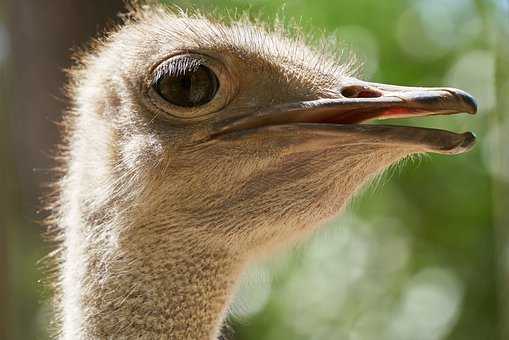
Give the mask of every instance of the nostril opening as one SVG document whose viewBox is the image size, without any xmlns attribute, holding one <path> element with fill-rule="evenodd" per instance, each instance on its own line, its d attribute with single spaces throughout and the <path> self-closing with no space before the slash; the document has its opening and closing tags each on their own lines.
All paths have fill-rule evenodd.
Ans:
<svg viewBox="0 0 509 340">
<path fill-rule="evenodd" d="M 375 89 L 366 86 L 362 86 L 352 85 L 354 86 L 350 86 L 344 87 L 341 91 L 341 93 L 344 97 L 349 98 L 374 98 L 381 97 L 382 93 Z"/>
</svg>

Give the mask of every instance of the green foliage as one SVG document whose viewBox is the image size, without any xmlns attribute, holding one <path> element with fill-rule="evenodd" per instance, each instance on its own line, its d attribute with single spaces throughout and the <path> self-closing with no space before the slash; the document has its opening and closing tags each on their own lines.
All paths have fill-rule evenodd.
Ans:
<svg viewBox="0 0 509 340">
<path fill-rule="evenodd" d="M 408 162 L 392 171 L 375 190 L 371 189 L 354 202 L 347 217 L 339 218 L 309 244 L 285 257 L 280 254 L 254 272 L 263 272 L 262 278 L 242 288 L 238 298 L 241 312 L 231 319 L 237 339 L 493 339 L 497 337 L 495 284 L 496 274 L 493 241 L 494 226 L 492 200 L 487 116 L 493 108 L 493 78 L 487 79 L 487 93 L 474 84 L 480 68 L 493 75 L 493 55 L 488 37 L 493 34 L 486 15 L 489 8 L 470 1 L 412 1 L 406 0 L 384 1 L 370 0 L 329 2 L 324 0 L 283 2 L 272 0 L 245 1 L 225 0 L 221 1 L 177 1 L 178 6 L 214 10 L 223 14 L 237 9 L 248 11 L 251 16 L 272 20 L 277 17 L 298 22 L 306 30 L 338 38 L 365 61 L 365 74 L 371 80 L 402 84 L 461 87 L 474 93 L 480 101 L 480 114 L 476 117 L 444 117 L 413 123 L 457 130 L 474 130 L 479 137 L 479 144 L 471 153 L 457 157 L 432 156 Z M 249 311 L 249 304 L 258 306 L 255 311 Z"/>
<path fill-rule="evenodd" d="M 242 286 L 230 322 L 234 329 L 235 339 L 297 339 L 431 339 L 496 339 L 499 326 L 496 295 L 495 223 L 492 181 L 497 175 L 492 153 L 493 129 L 488 118 L 494 109 L 495 52 L 493 48 L 494 26 L 488 1 L 460 0 L 359 0 L 355 1 L 303 0 L 290 1 L 268 0 L 243 1 L 239 0 L 166 1 L 166 3 L 225 14 L 246 11 L 251 16 L 271 21 L 278 17 L 297 22 L 306 30 L 341 40 L 364 61 L 364 74 L 369 80 L 399 84 L 447 86 L 460 87 L 473 93 L 480 101 L 480 112 L 477 117 L 439 117 L 425 121 L 400 122 L 477 132 L 479 143 L 472 152 L 457 157 L 431 156 L 410 161 L 392 170 L 380 182 L 354 201 L 347 214 L 330 224 L 312 240 L 289 254 L 278 254 L 251 272 L 250 283 Z M 33 265 L 46 251 L 41 239 L 33 237 L 41 230 L 30 230 L 31 234 L 7 235 L 14 242 L 9 255 L 9 268 L 19 268 L 13 272 L 9 283 L 13 288 L 17 312 L 27 316 L 22 322 L 30 325 L 30 332 L 13 332 L 41 338 L 45 335 L 47 305 L 41 297 L 41 287 L 35 284 L 40 274 Z M 22 226 L 15 225 L 10 231 L 23 230 Z"/>
</svg>

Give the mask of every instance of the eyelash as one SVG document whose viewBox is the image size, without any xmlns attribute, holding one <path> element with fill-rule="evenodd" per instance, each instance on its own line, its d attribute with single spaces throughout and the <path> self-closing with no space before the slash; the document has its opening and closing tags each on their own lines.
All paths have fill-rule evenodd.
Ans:
<svg viewBox="0 0 509 340">
<path fill-rule="evenodd" d="M 203 59 L 190 56 L 182 56 L 180 57 L 172 58 L 171 60 L 158 67 L 151 85 L 157 84 L 163 77 L 172 76 L 179 76 L 184 74 L 190 71 L 196 71 L 200 66 L 205 64 L 205 60 Z"/>
</svg>

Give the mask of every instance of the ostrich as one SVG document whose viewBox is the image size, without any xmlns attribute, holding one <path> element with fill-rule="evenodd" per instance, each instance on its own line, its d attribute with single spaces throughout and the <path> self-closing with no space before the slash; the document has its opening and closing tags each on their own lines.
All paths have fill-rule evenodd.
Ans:
<svg viewBox="0 0 509 340">
<path fill-rule="evenodd" d="M 64 174 L 59 182 L 55 212 L 60 238 L 57 305 L 61 339 L 216 339 L 240 275 L 252 261 L 304 239 L 326 221 L 337 215 L 356 191 L 372 177 L 407 156 L 420 153 L 461 154 L 474 146 L 474 134 L 413 127 L 361 124 L 373 119 L 476 112 L 475 100 L 465 92 L 450 88 L 405 87 L 371 83 L 354 78 L 348 63 L 339 63 L 320 49 L 308 48 L 302 39 L 243 20 L 225 24 L 198 14 L 187 14 L 153 5 L 136 9 L 125 19 L 125 23 L 96 43 L 71 73 L 70 92 L 72 107 L 65 120 Z"/>
</svg>

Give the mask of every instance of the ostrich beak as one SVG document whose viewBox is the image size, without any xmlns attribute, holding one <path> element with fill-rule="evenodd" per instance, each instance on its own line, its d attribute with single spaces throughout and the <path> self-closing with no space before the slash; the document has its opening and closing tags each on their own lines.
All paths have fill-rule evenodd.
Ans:
<svg viewBox="0 0 509 340">
<path fill-rule="evenodd" d="M 313 129 L 319 134 L 359 134 L 359 141 L 369 136 L 371 144 L 374 140 L 386 144 L 411 144 L 421 147 L 423 151 L 450 154 L 458 154 L 469 150 L 475 144 L 475 136 L 470 132 L 459 134 L 441 130 L 415 127 L 361 124 L 372 120 L 454 114 L 464 112 L 475 115 L 477 108 L 476 100 L 470 95 L 460 89 L 448 88 L 406 87 L 366 82 L 351 78 L 343 83 L 339 98 L 321 99 L 282 104 L 260 109 L 250 114 L 236 118 L 222 125 L 215 135 L 221 135 L 255 129 L 261 129 L 276 126 L 298 125 L 306 130 Z"/>
</svg>

